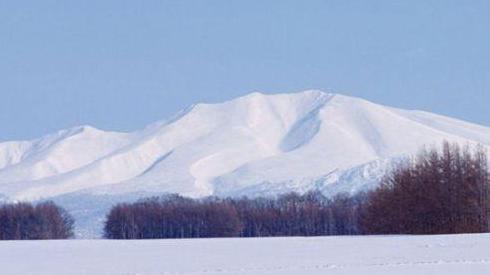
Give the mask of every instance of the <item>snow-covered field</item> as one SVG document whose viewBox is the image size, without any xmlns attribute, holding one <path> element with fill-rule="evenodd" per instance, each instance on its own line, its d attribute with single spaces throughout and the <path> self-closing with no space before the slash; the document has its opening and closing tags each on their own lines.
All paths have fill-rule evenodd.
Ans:
<svg viewBox="0 0 490 275">
<path fill-rule="evenodd" d="M 429 274 L 433 275 L 462 274 L 490 274 L 490 234 L 474 234 L 476 235 L 375 237 L 369 236 L 347 237 L 290 238 L 236 239 L 153 240 L 129 241 L 91 240 L 0 242 L 0 273 L 12 275 L 72 274 L 109 275 L 214 274 L 382 274 Z"/>
</svg>

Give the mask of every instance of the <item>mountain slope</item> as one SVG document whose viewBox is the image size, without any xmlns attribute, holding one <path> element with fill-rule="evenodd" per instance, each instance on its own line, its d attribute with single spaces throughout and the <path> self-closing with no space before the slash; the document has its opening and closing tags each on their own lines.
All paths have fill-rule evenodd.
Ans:
<svg viewBox="0 0 490 275">
<path fill-rule="evenodd" d="M 66 198 L 77 201 L 77 196 L 85 196 L 135 199 L 142 194 L 178 193 L 195 197 L 213 195 L 228 196 L 250 195 L 270 195 L 291 191 L 304 192 L 317 189 L 332 195 L 338 192 L 355 192 L 374 186 L 385 172 L 401 158 L 417 152 L 421 146 L 436 145 L 445 140 L 463 143 L 480 143 L 490 149 L 490 128 L 420 111 L 408 111 L 375 104 L 361 99 L 316 91 L 307 91 L 302 93 L 270 95 L 255 93 L 220 104 L 197 104 L 167 121 L 156 123 L 142 130 L 131 133 L 106 132 L 86 126 L 62 131 L 33 141 L 11 142 L 0 143 L 0 194 L 6 200 L 31 200 L 55 198 L 68 204 Z M 71 211 L 98 207 L 96 202 L 87 199 L 87 205 L 69 203 Z"/>
</svg>

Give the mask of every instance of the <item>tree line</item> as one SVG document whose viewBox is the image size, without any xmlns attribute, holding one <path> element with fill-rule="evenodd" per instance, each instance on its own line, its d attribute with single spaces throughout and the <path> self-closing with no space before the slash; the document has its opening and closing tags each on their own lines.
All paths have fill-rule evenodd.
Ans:
<svg viewBox="0 0 490 275">
<path fill-rule="evenodd" d="M 360 226 L 364 234 L 446 234 L 490 232 L 490 180 L 488 163 L 486 151 L 480 146 L 473 148 L 466 146 L 462 148 L 455 144 L 445 142 L 441 150 L 434 149 L 425 150 L 415 159 L 400 167 L 386 177 L 378 188 L 369 194 L 360 217 Z"/>
<path fill-rule="evenodd" d="M 353 199 L 343 196 L 330 200 L 319 193 L 309 193 L 305 195 L 291 194 L 283 195 L 276 199 L 268 198 L 247 199 L 249 198 L 233 199 L 208 198 L 195 200 L 175 195 L 165 197 L 144 199 L 130 204 L 124 203 L 114 206 L 108 215 L 105 227 L 105 238 L 114 239 L 187 238 L 226 237 L 302 236 L 357 234 L 356 219 L 357 204 Z"/>
<path fill-rule="evenodd" d="M 441 149 L 424 150 L 415 158 L 408 161 L 387 175 L 376 190 L 354 196 L 340 195 L 330 199 L 317 192 L 312 192 L 302 195 L 292 193 L 273 198 L 226 198 L 189 199 L 176 195 L 158 198 L 145 199 L 134 203 L 125 203 L 114 206 L 107 217 L 104 231 L 106 239 L 182 238 L 229 237 L 306 236 L 377 234 L 441 234 L 490 232 L 490 179 L 488 167 L 487 154 L 482 147 L 463 147 L 445 142 Z"/>
<path fill-rule="evenodd" d="M 48 201 L 34 205 L 30 203 L 23 203 L 5 204 L 0 206 L 0 240 L 31 240 L 54 239 L 65 239 L 73 236 L 73 226 L 74 222 L 71 216 L 63 209 L 52 202 Z"/>
</svg>

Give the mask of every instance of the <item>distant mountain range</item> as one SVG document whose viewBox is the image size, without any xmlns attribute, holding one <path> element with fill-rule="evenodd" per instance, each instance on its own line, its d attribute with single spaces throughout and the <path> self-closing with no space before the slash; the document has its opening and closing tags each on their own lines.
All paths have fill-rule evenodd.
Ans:
<svg viewBox="0 0 490 275">
<path fill-rule="evenodd" d="M 291 191 L 302 192 L 318 189 L 328 195 L 344 192 L 353 193 L 374 187 L 388 170 L 401 159 L 415 153 L 423 146 L 438 145 L 444 140 L 466 144 L 479 143 L 490 149 L 490 128 L 422 111 L 411 111 L 382 106 L 362 99 L 315 91 L 306 91 L 301 93 L 268 95 L 255 93 L 219 104 L 196 104 L 168 120 L 155 123 L 142 130 L 130 133 L 107 132 L 88 126 L 83 126 L 61 131 L 32 141 L 15 141 L 0 143 L 0 194 L 5 201 L 53 199 L 66 207 L 76 217 L 79 236 L 98 236 L 105 213 L 112 203 L 123 200 L 133 200 L 143 196 L 173 193 L 196 197 L 213 195 L 222 196 L 250 196 L 273 195 Z"/>
</svg>

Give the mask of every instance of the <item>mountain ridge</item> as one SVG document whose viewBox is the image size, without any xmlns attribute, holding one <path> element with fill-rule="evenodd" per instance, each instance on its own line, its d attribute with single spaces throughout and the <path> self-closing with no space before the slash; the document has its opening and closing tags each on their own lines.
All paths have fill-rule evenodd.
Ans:
<svg viewBox="0 0 490 275">
<path fill-rule="evenodd" d="M 191 197 L 218 196 L 249 196 L 274 195 L 290 191 L 303 192 L 319 190 L 330 196 L 340 192 L 354 193 L 373 188 L 383 175 L 401 159 L 415 153 L 423 146 L 439 145 L 443 140 L 465 144 L 481 144 L 490 150 L 490 128 L 467 122 L 418 110 L 405 110 L 376 104 L 363 99 L 313 90 L 299 93 L 266 95 L 261 93 L 254 93 L 221 103 L 213 104 L 195 104 L 166 120 L 158 121 L 140 130 L 127 133 L 106 131 L 85 125 L 64 130 L 30 141 L 12 141 L 0 143 L 0 197 L 7 201 L 52 199 L 64 202 L 72 212 L 94 211 L 98 212 L 99 228 L 102 210 L 97 203 L 79 204 L 66 200 L 80 196 L 126 198 L 136 199 L 141 194 L 154 194 L 177 193 Z M 94 217 L 88 217 L 90 223 L 95 223 Z"/>
<path fill-rule="evenodd" d="M 317 137 L 323 125 L 327 124 L 338 133 L 325 135 L 330 138 L 335 134 L 362 141 L 355 145 L 362 147 L 359 151 L 372 156 L 369 161 L 393 156 L 393 151 L 388 142 L 383 140 L 387 135 L 379 129 L 389 120 L 380 120 L 379 115 L 396 119 L 397 123 L 413 124 L 435 135 L 443 135 L 447 140 L 478 142 L 488 146 L 490 140 L 483 137 L 490 131 L 486 127 L 417 110 L 408 111 L 376 104 L 362 99 L 314 90 L 310 90 L 296 94 L 283 94 L 267 95 L 256 92 L 228 101 L 216 104 L 195 104 L 166 121 L 157 122 L 139 131 L 126 133 L 105 131 L 86 125 L 66 129 L 32 141 L 25 141 L 0 143 L 0 167 L 0 183 L 5 183 L 5 173 L 8 180 L 16 182 L 38 181 L 90 169 L 119 172 L 118 167 L 112 167 L 114 162 L 132 162 L 132 157 L 141 159 L 141 163 L 135 163 L 132 167 L 134 171 L 124 176 L 104 179 L 100 177 L 93 179 L 111 184 L 143 176 L 153 170 L 175 150 L 202 137 L 217 136 L 215 141 L 220 142 L 219 131 L 224 129 L 239 138 L 252 140 L 262 152 L 251 160 L 268 158 L 302 149 L 312 142 L 318 142 Z M 198 159 L 189 165 L 189 171 L 198 184 L 201 178 L 207 181 L 223 174 L 203 173 L 210 164 L 216 165 L 217 159 L 222 158 L 223 151 Z M 9 155 L 4 153 L 9 144 L 22 148 L 25 152 Z M 226 172 L 237 169 L 242 165 L 237 164 L 228 169 L 220 169 Z M 336 169 L 341 169 L 362 163 L 349 163 Z M 460 125 L 457 133 L 452 127 L 455 123 Z M 436 124 L 433 118 L 443 121 Z M 28 171 L 27 175 L 21 175 L 23 171 Z M 75 152 L 75 146 L 82 148 Z M 182 131 L 193 128 L 190 132 Z M 483 134 L 475 133 L 484 130 Z M 232 138 L 224 136 L 228 141 Z"/>
</svg>

